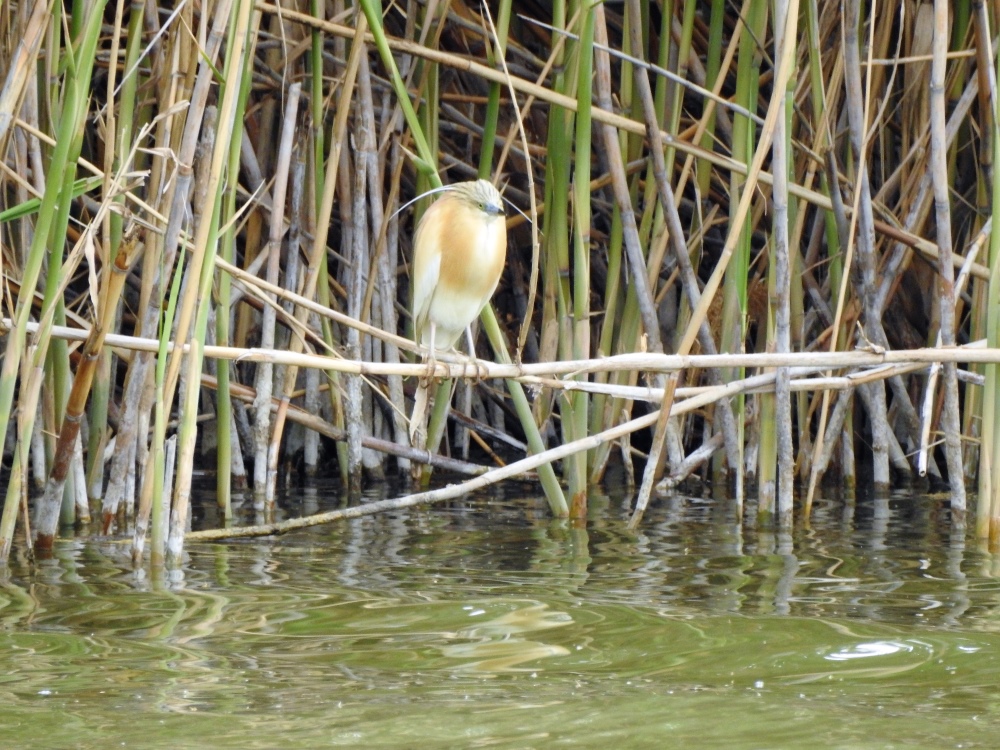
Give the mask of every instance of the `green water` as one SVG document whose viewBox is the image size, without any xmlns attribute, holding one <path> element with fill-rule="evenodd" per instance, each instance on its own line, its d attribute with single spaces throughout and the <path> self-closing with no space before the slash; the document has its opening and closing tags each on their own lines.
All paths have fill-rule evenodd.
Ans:
<svg viewBox="0 0 1000 750">
<path fill-rule="evenodd" d="M 820 502 L 812 528 L 784 536 L 739 529 L 724 502 L 680 496 L 658 501 L 637 533 L 626 530 L 627 501 L 596 498 L 586 527 L 551 521 L 540 496 L 484 496 L 453 505 L 373 517 L 262 542 L 191 545 L 185 567 L 161 580 L 130 570 L 125 545 L 79 541 L 60 542 L 56 559 L 32 567 L 16 558 L 0 581 L 0 745 L 12 748 L 290 748 L 347 747 L 388 748 L 995 748 L 1000 746 L 1000 561 L 950 526 L 940 499 L 902 495 L 885 502 Z M 285 501 L 288 514 L 302 512 L 302 496 Z M 333 501 L 313 492 L 305 511 Z"/>
</svg>

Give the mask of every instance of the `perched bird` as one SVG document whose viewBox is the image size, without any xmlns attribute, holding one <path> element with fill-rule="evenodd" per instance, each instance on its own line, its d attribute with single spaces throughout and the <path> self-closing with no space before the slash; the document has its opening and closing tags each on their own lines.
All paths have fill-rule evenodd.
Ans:
<svg viewBox="0 0 1000 750">
<path fill-rule="evenodd" d="M 476 319 L 495 291 L 505 263 L 507 239 L 502 198 L 499 192 L 489 181 L 480 179 L 448 186 L 440 190 L 441 196 L 426 210 L 417 227 L 414 242 L 413 279 L 413 314 L 416 341 L 430 349 L 429 372 L 433 369 L 435 351 L 451 349 L 463 332 L 467 332 L 471 356 L 475 356 L 469 325 Z M 418 433 L 422 436 L 430 383 L 423 381 L 418 386 L 410 428 L 411 441 L 415 444 Z"/>
</svg>

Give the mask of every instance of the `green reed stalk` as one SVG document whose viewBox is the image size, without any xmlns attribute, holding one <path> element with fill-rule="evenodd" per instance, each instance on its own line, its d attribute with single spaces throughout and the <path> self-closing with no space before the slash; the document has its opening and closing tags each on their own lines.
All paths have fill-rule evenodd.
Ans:
<svg viewBox="0 0 1000 750">
<path fill-rule="evenodd" d="M 539 348 L 541 361 L 570 357 L 570 350 L 567 346 L 571 337 L 566 333 L 570 315 L 566 304 L 569 297 L 569 185 L 572 160 L 572 113 L 561 107 L 550 107 L 549 111 L 545 171 L 545 213 L 543 219 L 543 306 Z M 566 61 L 572 57 L 573 43 L 567 42 L 563 52 L 555 58 L 556 72 L 553 78 L 553 89 L 565 94 L 571 93 Z M 564 2 L 554 2 L 553 7 L 553 25 L 557 28 L 566 28 L 566 8 Z M 548 419 L 547 410 L 538 417 Z M 567 425 L 563 422 L 564 433 Z"/>
<path fill-rule="evenodd" d="M 73 379 L 67 342 L 60 339 L 51 339 L 47 331 L 43 337 L 48 339 L 45 369 L 51 380 L 51 396 L 54 409 L 54 420 L 48 429 L 55 433 L 62 429 Z M 52 312 L 49 325 L 65 326 L 66 322 L 65 311 L 65 301 L 61 292 L 62 285 L 60 278 L 63 272 L 56 273 L 51 266 L 46 273 L 46 299 L 52 300 L 54 306 Z M 59 510 L 58 523 L 62 525 L 71 525 L 75 523 L 75 509 L 70 491 L 64 491 L 61 496 L 61 504 Z M 52 468 L 50 460 L 48 470 Z M 72 483 L 67 488 L 72 489 Z M 72 274 L 71 270 L 66 279 Z"/>
<path fill-rule="evenodd" d="M 992 171 L 989 164 L 992 154 L 992 145 L 989 140 L 993 132 L 991 120 L 993 113 L 991 107 L 985 106 L 980 108 L 980 120 L 977 127 L 978 135 L 981 140 L 977 152 L 980 168 L 976 174 L 975 217 L 969 231 L 969 236 L 976 236 L 982 229 L 985 217 L 989 216 L 989 185 L 987 180 Z M 963 405 L 962 433 L 967 439 L 963 446 L 964 454 L 963 460 L 964 474 L 968 477 L 977 477 L 979 452 L 975 446 L 982 436 L 982 389 L 966 387 Z M 964 36 L 971 28 L 975 46 L 979 48 L 978 14 L 974 14 L 966 0 L 960 0 L 956 4 L 956 19 L 962 19 L 954 25 L 953 49 L 960 49 L 964 41 Z M 974 283 L 971 287 L 971 304 L 969 310 L 970 339 L 975 340 L 983 338 L 986 318 L 984 284 Z M 967 127 L 964 139 L 965 144 L 956 144 L 955 153 L 973 140 L 972 129 Z M 979 365 L 969 365 L 969 371 L 982 375 L 983 367 Z M 956 88 L 962 85 L 970 72 L 968 68 L 956 83 Z M 983 70 L 989 70 L 989 65 L 984 65 Z"/>
<path fill-rule="evenodd" d="M 981 538 L 989 538 L 992 544 L 1000 543 L 1000 431 L 1000 365 L 989 364 L 985 366 L 985 380 L 983 392 L 982 431 L 979 465 L 979 496 L 976 521 L 976 535 Z M 986 338 L 988 347 L 1000 347 L 1000 232 L 993 230 L 990 235 L 989 250 L 989 265 L 991 272 L 986 295 Z M 992 164 L 1000 163 L 1000 113 L 993 109 L 990 114 L 991 118 Z M 993 169 L 992 174 L 992 217 L 1000 216 L 1000 170 Z M 1000 61 L 998 61 L 996 75 L 1000 79 Z"/>
<path fill-rule="evenodd" d="M 217 364 L 216 409 L 217 448 L 216 461 L 216 502 L 225 520 L 232 518 L 232 466 L 233 456 L 232 441 L 238 438 L 232 432 L 232 409 L 229 362 L 219 360 Z M 252 79 L 253 54 L 246 54 L 236 106 L 237 116 L 233 135 L 229 145 L 227 172 L 231 177 L 239 174 L 243 126 L 243 114 L 246 110 Z M 232 221 L 237 212 L 238 182 L 231 178 L 225 186 L 222 221 L 225 230 L 220 239 L 218 253 L 223 260 L 232 263 L 235 256 L 235 227 Z M 221 273 L 217 283 L 217 304 L 215 314 L 215 331 L 216 343 L 221 346 L 228 346 L 230 341 L 231 297 L 231 276 L 227 273 Z"/>
<path fill-rule="evenodd" d="M 747 285 L 751 252 L 751 227 L 748 221 L 743 225 L 733 257 L 724 277 L 720 352 L 741 352 L 745 340 L 747 307 Z M 735 101 L 751 112 L 756 112 L 760 73 L 760 60 L 763 53 L 759 46 L 764 37 L 768 12 L 767 3 L 762 0 L 751 0 L 739 44 Z M 756 128 L 752 120 L 736 112 L 733 117 L 733 158 L 749 166 L 755 150 Z M 730 179 L 730 218 L 737 212 L 743 190 L 744 177 L 733 173 Z M 736 424 L 740 445 L 743 446 L 743 426 L 745 422 L 745 399 L 741 396 L 736 399 Z M 743 368 L 731 368 L 722 372 L 723 381 L 743 378 Z M 738 466 L 729 468 L 736 471 L 743 471 L 741 453 Z M 716 463 L 716 471 L 721 472 L 721 463 Z M 767 419 L 762 412 L 760 419 L 762 423 Z"/>
<path fill-rule="evenodd" d="M 318 27 L 312 27 L 310 31 L 311 35 L 311 47 L 309 59 L 310 94 L 311 114 L 313 185 L 323 185 L 324 139 L 324 125 L 325 113 L 324 109 L 323 74 L 324 67 L 323 52 L 325 35 Z M 320 0 L 310 0 L 310 14 L 318 19 L 324 17 L 324 3 Z M 320 212 L 321 191 L 317 190 L 313 192 L 315 201 L 314 212 Z"/>
<path fill-rule="evenodd" d="M 681 34 L 677 47 L 677 74 L 684 79 L 688 78 L 689 57 L 691 53 L 695 17 L 698 3 L 686 2 L 684 6 Z M 670 118 L 667 126 L 669 134 L 678 134 L 683 108 L 682 104 L 684 93 L 683 88 L 675 83 L 673 87 L 673 94 L 670 106 Z M 673 174 L 676 155 L 676 150 L 668 146 L 665 153 L 665 159 L 667 174 Z M 665 38 L 672 38 L 671 29 L 667 22 L 668 18 L 664 16 L 664 24 L 660 34 L 666 34 Z M 673 19 L 672 13 L 669 18 Z"/>
<path fill-rule="evenodd" d="M 967 440 L 964 446 L 963 471 L 966 477 L 976 477 L 979 472 L 979 462 L 981 453 L 984 449 L 979 445 L 984 439 L 983 424 L 984 405 L 983 401 L 984 395 L 982 388 L 966 388 L 963 403 L 962 426 L 962 434 Z M 969 340 L 979 340 L 986 337 L 986 323 L 989 313 L 987 305 L 987 285 L 976 283 L 971 287 L 971 302 L 969 310 Z M 977 217 L 987 216 L 989 209 L 989 188 L 986 176 L 992 173 L 988 170 L 979 170 L 977 176 L 976 193 Z M 968 366 L 969 371 L 985 377 L 985 368 L 981 365 L 976 364 Z M 982 218 L 977 218 L 970 230 L 970 234 L 976 235 L 982 228 Z"/>
<path fill-rule="evenodd" d="M 405 118 L 410 129 L 416 150 L 415 164 L 421 172 L 428 174 L 434 187 L 440 187 L 441 183 L 434 167 L 436 161 L 424 133 L 420 128 L 420 121 L 409 98 L 408 92 L 393 58 L 381 21 L 381 8 L 372 0 L 359 0 L 379 54 L 389 74 L 392 85 Z"/>
<path fill-rule="evenodd" d="M 591 137 L 592 129 L 591 116 L 594 30 L 595 18 L 594 9 L 591 5 L 585 11 L 578 53 L 576 134 L 575 132 L 574 205 L 573 322 L 572 349 L 573 359 L 584 359 L 590 356 L 590 229 L 591 223 L 590 192 Z M 580 452 L 567 459 L 567 470 L 572 507 L 580 511 L 586 507 L 587 473 L 588 452 Z M 571 440 L 583 438 L 587 435 L 589 396 L 580 390 L 568 398 L 569 409 L 562 414 L 563 424 L 572 423 Z"/>
<path fill-rule="evenodd" d="M 988 363 L 985 367 L 985 381 L 983 399 L 982 436 L 979 463 L 979 500 L 977 509 L 976 530 L 977 536 L 990 539 L 993 544 L 1000 540 L 1000 437 L 997 432 L 1000 427 L 1000 400 L 997 395 L 1000 384 L 1000 366 Z M 987 300 L 987 347 L 1000 346 L 1000 238 L 1000 233 L 992 232 L 990 244 L 990 265 L 993 270 L 988 287 Z M 994 175 L 993 186 L 993 202 L 994 216 L 1000 209 L 1000 180 Z M 994 128 L 994 138 L 1000 135 Z"/>
<path fill-rule="evenodd" d="M 216 395 L 216 427 L 217 437 L 216 460 L 216 501 L 224 519 L 228 521 L 232 516 L 232 466 L 233 456 L 232 441 L 238 438 L 232 431 L 233 412 L 230 391 L 230 370 L 228 362 L 220 360 L 217 364 L 216 375 L 217 382 Z M 228 273 L 222 273 L 219 278 L 217 289 L 218 302 L 216 310 L 215 327 L 216 344 L 227 347 L 230 343 L 230 323 L 231 279 Z M 231 263 L 234 257 L 233 250 L 234 237 L 229 227 L 224 234 L 220 246 L 220 258 Z M 233 204 L 228 204 L 227 209 L 234 208 Z"/>
<path fill-rule="evenodd" d="M 726 20 L 726 0 L 712 0 L 706 61 L 706 87 L 713 90 L 721 70 L 723 51 L 723 42 L 724 24 Z M 708 194 L 713 166 L 703 159 L 698 159 L 696 165 L 698 193 L 703 196 Z M 717 108 L 713 108 L 709 116 L 700 144 L 707 151 L 713 150 L 717 115 Z"/>
<path fill-rule="evenodd" d="M 91 388 L 88 416 L 89 431 L 85 462 L 86 472 L 86 490 L 90 503 L 95 506 L 99 504 L 104 484 L 104 451 L 107 444 L 108 422 L 108 407 L 112 385 L 112 368 L 114 353 L 109 347 L 99 354 L 99 363 Z"/>
<path fill-rule="evenodd" d="M 608 263 L 606 284 L 603 297 L 604 303 L 603 317 L 597 350 L 594 356 L 606 356 L 612 352 L 615 345 L 616 318 L 620 304 L 621 289 L 622 257 L 624 237 L 620 210 L 616 204 L 612 213 L 607 253 Z M 590 418 L 590 433 L 595 434 L 608 428 L 618 417 L 614 409 L 621 399 L 610 398 L 604 394 L 594 394 Z M 594 452 L 593 465 L 589 481 L 595 483 L 601 480 L 612 446 L 608 443 L 603 443 Z M 598 383 L 608 383 L 608 374 L 600 373 L 593 379 Z"/>
<path fill-rule="evenodd" d="M 314 186 L 322 186 L 324 182 L 325 133 L 324 128 L 325 117 L 323 83 L 323 50 L 325 37 L 320 29 L 313 27 L 311 31 L 311 48 L 309 61 L 311 92 L 310 100 L 311 106 L 312 182 Z M 341 429 L 345 428 L 338 374 L 332 374 L 328 392 L 335 423 Z M 317 287 L 317 301 L 327 307 L 331 306 L 327 257 L 325 252 L 320 261 L 319 276 L 323 281 Z M 347 447 L 343 441 L 338 441 L 336 445 L 338 464 L 342 482 L 346 485 L 348 480 Z M 321 334 L 326 345 L 332 350 L 334 346 L 333 330 L 329 320 L 323 317 L 320 322 Z M 321 188 L 314 191 L 313 221 L 321 214 L 323 197 Z M 323 18 L 324 4 L 319 0 L 310 0 L 310 13 L 317 18 Z M 326 231 L 317 227 L 316 231 Z"/>
<path fill-rule="evenodd" d="M 138 516 L 151 518 L 150 548 L 151 566 L 155 568 L 163 566 L 166 562 L 166 545 L 168 534 L 168 515 L 165 511 L 164 486 L 165 482 L 165 448 L 169 405 L 166 400 L 166 383 L 169 340 L 176 315 L 181 286 L 186 264 L 186 257 L 183 253 L 179 255 L 173 280 L 169 292 L 166 309 L 161 321 L 159 348 L 156 360 L 155 381 L 154 433 L 151 448 L 153 470 L 144 473 L 136 528 L 138 533 L 139 527 Z M 142 550 L 137 544 L 133 550 L 133 557 Z M 161 278 L 164 278 L 169 269 L 161 267 Z"/>
<path fill-rule="evenodd" d="M 623 44 L 631 55 L 643 61 L 650 59 L 651 32 L 650 5 L 649 0 L 641 0 L 637 11 L 627 13 L 627 29 L 629 37 Z M 648 249 L 652 236 L 662 229 L 662 209 L 655 198 L 656 192 L 653 165 L 649 160 L 645 171 L 644 190 L 641 203 L 644 207 L 639 226 L 639 233 L 642 246 Z M 661 17 L 661 38 L 659 63 L 666 69 L 670 69 L 671 50 L 675 47 L 671 30 L 674 8 L 673 0 L 667 0 L 663 5 Z M 667 109 L 675 103 L 678 88 L 676 83 L 661 76 L 656 76 L 656 90 L 660 98 L 656 101 L 658 120 L 661 130 L 673 113 Z M 633 64 L 628 63 L 629 110 L 636 121 L 644 121 L 641 96 L 637 95 L 635 77 L 638 73 Z M 645 139 L 629 135 L 629 160 L 645 156 L 646 148 Z M 642 187 L 636 179 L 631 186 L 634 205 Z M 636 307 L 628 319 L 638 327 L 638 310 Z M 623 80 L 627 70 L 623 64 Z M 634 343 L 626 350 L 634 350 Z"/>
<path fill-rule="evenodd" d="M 437 172 L 438 164 L 437 155 L 440 149 L 440 65 L 429 61 L 421 61 L 422 71 L 422 84 L 420 88 L 424 105 L 419 107 L 420 127 L 428 142 L 435 170 L 433 181 L 425 174 L 417 174 L 416 188 L 419 195 L 434 187 L 438 187 L 440 183 Z M 454 381 L 447 379 L 439 383 L 436 389 L 432 410 L 428 423 L 426 446 L 432 453 L 437 452 L 447 427 L 447 419 L 454 390 Z M 428 463 L 421 467 L 422 482 L 426 484 L 430 480 L 432 468 Z M 423 37 L 429 39 L 436 20 L 425 14 L 424 23 L 429 31 Z M 439 27 L 446 23 L 443 16 L 438 22 Z M 436 41 L 439 37 L 436 32 L 433 37 Z M 475 356 L 475 352 L 470 352 L 470 356 Z"/>
<path fill-rule="evenodd" d="M 479 159 L 478 174 L 480 179 L 490 179 L 493 172 L 493 159 L 500 107 L 500 98 L 502 87 L 499 82 L 491 82 L 484 118 L 483 129 L 482 148 Z M 496 17 L 496 48 L 491 43 L 487 48 L 487 60 L 491 67 L 496 67 L 498 56 L 505 59 L 512 8 L 512 0 L 501 0 Z"/>
<path fill-rule="evenodd" d="M 830 128 L 823 75 L 819 23 L 819 10 L 816 0 L 807 0 L 805 7 L 809 56 L 810 93 L 813 116 L 812 130 L 817 135 L 812 149 L 821 153 L 831 146 Z M 832 210 L 823 211 L 825 237 L 829 255 L 827 269 L 831 309 L 838 311 L 843 310 L 850 289 L 844 285 L 844 258 L 836 219 Z M 826 440 L 840 441 L 840 435 L 825 435 L 825 429 L 831 396 L 830 391 L 823 391 L 820 409 L 808 489 L 803 506 L 803 516 L 808 519 L 811 513 L 811 505 L 819 477 L 817 473 L 817 462 Z M 843 323 L 839 323 L 830 348 L 841 349 L 847 345 L 850 332 Z M 827 196 L 831 196 L 828 170 L 824 169 L 820 171 L 821 192 Z M 848 414 L 845 423 L 846 434 L 853 434 L 852 417 Z M 835 323 L 841 319 L 839 312 L 835 316 Z M 840 297 L 844 289 L 844 300 Z"/>
</svg>

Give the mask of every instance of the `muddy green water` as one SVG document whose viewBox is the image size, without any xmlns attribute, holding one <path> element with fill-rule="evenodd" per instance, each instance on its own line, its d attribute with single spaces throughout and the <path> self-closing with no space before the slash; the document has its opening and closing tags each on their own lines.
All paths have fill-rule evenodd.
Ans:
<svg viewBox="0 0 1000 750">
<path fill-rule="evenodd" d="M 627 500 L 597 497 L 585 528 L 550 520 L 541 497 L 471 497 L 462 503 L 370 518 L 255 543 L 191 545 L 184 569 L 160 579 L 130 570 L 124 545 L 78 541 L 60 542 L 56 559 L 31 566 L 15 559 L 0 580 L 0 744 L 7 748 L 494 748 L 997 748 L 1000 743 L 1000 561 L 950 526 L 940 498 L 900 495 L 884 502 L 820 502 L 811 529 L 784 536 L 739 529 L 724 501 L 679 496 L 658 501 L 637 533 L 626 530 Z M 283 501 L 288 515 L 329 507 L 334 499 L 314 490 Z"/>
</svg>

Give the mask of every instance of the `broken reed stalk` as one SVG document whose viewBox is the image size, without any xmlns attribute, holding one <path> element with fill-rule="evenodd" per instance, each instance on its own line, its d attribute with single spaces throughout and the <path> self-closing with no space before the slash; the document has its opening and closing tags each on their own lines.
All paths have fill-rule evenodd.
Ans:
<svg viewBox="0 0 1000 750">
<path fill-rule="evenodd" d="M 768 392 L 774 389 L 775 377 L 774 366 L 790 367 L 790 389 L 795 392 L 833 390 L 848 392 L 866 384 L 921 370 L 938 361 L 1000 363 L 1000 350 L 990 350 L 980 347 L 959 347 L 954 349 L 926 349 L 909 351 L 808 354 L 695 355 L 683 358 L 675 355 L 628 355 L 577 362 L 508 366 L 480 363 L 490 377 L 520 379 L 529 384 L 544 382 L 547 387 L 598 392 L 603 388 L 598 384 L 581 383 L 573 379 L 557 380 L 555 375 L 619 371 L 669 372 L 683 361 L 685 367 L 706 368 L 725 366 L 755 367 L 773 371 L 720 386 L 677 389 L 675 394 L 678 404 L 671 415 L 690 413 L 696 407 L 713 404 L 737 394 Z M 427 371 L 423 364 L 390 366 L 301 355 L 297 357 L 287 352 L 237 351 L 232 348 L 206 347 L 205 355 L 259 361 L 263 356 L 274 362 L 293 362 L 300 366 L 325 366 L 358 373 L 419 376 Z M 481 473 L 485 469 L 368 438 L 366 444 L 371 449 L 405 456 L 415 461 L 426 461 L 460 473 Z M 345 433 L 298 409 L 290 408 L 289 418 L 336 440 L 345 440 Z M 643 388 L 626 392 L 614 386 L 604 386 L 603 391 L 653 403 L 663 403 L 663 389 Z M 466 364 L 440 364 L 451 377 L 478 377 L 478 369 Z M 840 377 L 811 378 L 809 374 L 830 367 L 864 368 Z M 120 347 L 127 344 L 147 348 L 157 342 L 114 337 L 113 343 Z M 72 340 L 81 340 L 87 335 L 84 331 L 54 328 L 54 335 L 63 335 Z M 256 399 L 251 389 L 234 390 L 234 396 L 249 400 Z M 212 388 L 216 383 L 205 375 L 201 381 Z M 272 401 L 271 410 L 276 410 L 278 402 Z"/>
<path fill-rule="evenodd" d="M 434 376 L 440 378 L 476 378 L 478 374 L 489 378 L 512 379 L 564 375 L 592 374 L 602 372 L 666 372 L 727 367 L 763 368 L 784 367 L 855 368 L 952 362 L 990 364 L 1000 363 L 1000 347 L 989 348 L 984 340 L 950 348 L 930 347 L 915 349 L 881 350 L 876 347 L 834 352 L 747 353 L 739 354 L 661 354 L 641 352 L 578 360 L 513 364 L 482 361 L 473 364 L 461 356 L 441 354 L 435 365 Z M 427 365 L 420 363 L 385 363 L 347 360 L 340 357 L 236 347 L 204 346 L 204 357 L 245 362 L 265 361 L 351 374 L 414 377 L 427 373 Z M 159 344 L 158 340 L 109 333 L 105 338 L 106 345 L 123 351 L 156 352 Z M 52 335 L 68 341 L 84 342 L 89 334 L 88 329 L 52 326 Z M 0 335 L 10 331 L 13 320 L 0 317 Z M 31 333 L 40 331 L 39 323 L 29 323 L 26 330 Z M 165 347 L 168 353 L 176 352 L 178 347 L 168 340 Z M 191 349 L 185 344 L 184 353 Z"/>
</svg>

